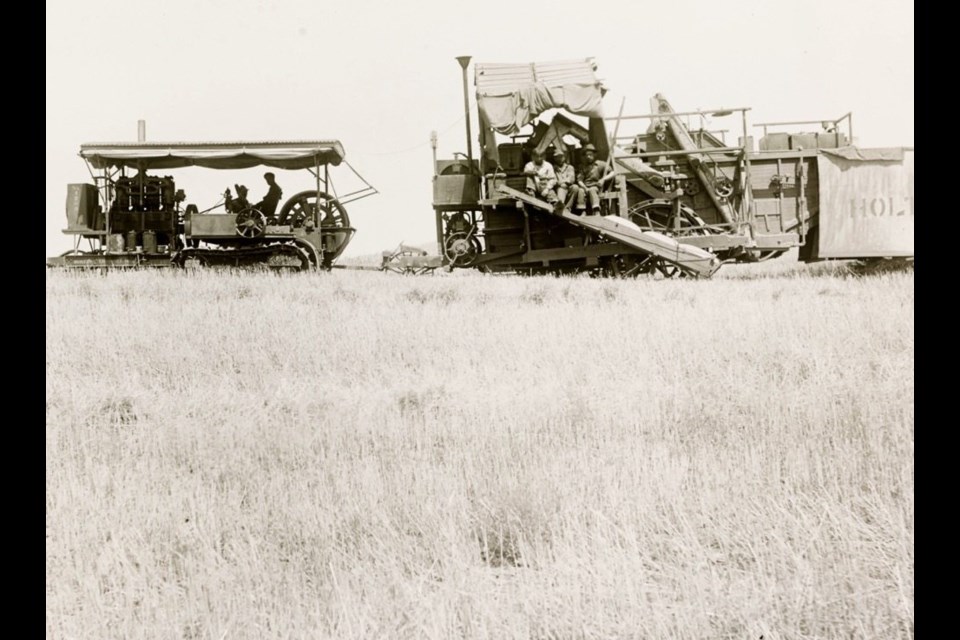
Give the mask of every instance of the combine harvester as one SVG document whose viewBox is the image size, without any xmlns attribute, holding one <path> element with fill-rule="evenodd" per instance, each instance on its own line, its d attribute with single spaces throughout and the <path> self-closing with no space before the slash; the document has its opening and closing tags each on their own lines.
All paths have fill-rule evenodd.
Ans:
<svg viewBox="0 0 960 640">
<path fill-rule="evenodd" d="M 853 146 L 852 114 L 832 120 L 754 124 L 764 132 L 756 150 L 747 128 L 747 107 L 676 112 L 662 94 L 652 97 L 650 113 L 630 115 L 605 116 L 601 105 L 605 89 L 595 74 L 597 66 L 593 59 L 527 64 L 474 64 L 480 158 L 473 158 L 467 71 L 470 57 L 461 57 L 467 128 L 467 153 L 437 161 L 434 135 L 433 205 L 439 253 L 446 267 L 527 273 L 591 273 L 623 277 L 649 273 L 707 278 L 728 262 L 757 262 L 781 256 L 790 248 L 799 248 L 800 260 L 848 259 L 871 260 L 913 260 L 913 148 L 864 149 Z M 578 214 L 568 201 L 558 206 L 526 191 L 524 168 L 534 153 L 562 153 L 574 167 L 580 167 L 586 145 L 592 145 L 613 177 L 599 191 L 600 215 Z M 736 116 L 742 131 L 735 146 L 725 141 L 727 131 L 705 130 L 705 119 Z M 782 133 L 779 127 L 817 125 L 814 133 Z M 641 132 L 625 133 L 630 124 L 645 124 Z M 689 125 L 691 117 L 701 122 L 699 129 Z"/>
<path fill-rule="evenodd" d="M 355 234 L 344 205 L 377 192 L 345 160 L 344 148 L 339 141 L 183 143 L 146 142 L 141 120 L 138 143 L 82 144 L 80 154 L 87 164 L 94 184 L 68 184 L 66 211 L 68 227 L 62 231 L 75 239 L 73 248 L 58 257 L 47 259 L 47 266 L 74 268 L 186 267 L 193 265 L 259 266 L 288 270 L 329 269 Z M 264 212 L 248 200 L 245 185 L 234 185 L 236 195 L 228 187 L 221 202 L 202 211 L 194 204 L 185 204 L 185 191 L 177 189 L 173 178 L 155 172 L 187 168 L 227 171 L 263 167 L 272 169 L 309 171 L 314 188 L 296 193 L 275 211 Z M 336 195 L 329 167 L 344 164 L 367 186 L 351 193 Z"/>
</svg>

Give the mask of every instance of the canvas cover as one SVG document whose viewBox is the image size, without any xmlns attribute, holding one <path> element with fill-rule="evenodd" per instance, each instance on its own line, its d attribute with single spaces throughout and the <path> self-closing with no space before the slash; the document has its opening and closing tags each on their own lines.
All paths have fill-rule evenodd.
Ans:
<svg viewBox="0 0 960 640">
<path fill-rule="evenodd" d="M 595 75 L 596 64 L 592 58 L 587 59 L 540 63 L 516 64 L 475 64 L 475 80 L 478 104 L 482 118 L 489 127 L 504 135 L 513 135 L 544 111 L 553 108 L 562 108 L 575 115 L 598 118 L 603 117 L 602 107 L 603 87 Z"/>
<path fill-rule="evenodd" d="M 561 108 L 574 115 L 590 118 L 591 139 L 595 130 L 602 132 L 602 99 L 605 89 L 595 74 L 596 64 L 593 58 L 537 63 L 511 64 L 475 64 L 475 81 L 482 141 L 486 159 L 496 165 L 497 159 L 495 132 L 504 135 L 514 135 L 545 111 L 555 108 Z M 598 148 L 606 151 L 605 133 L 593 141 Z"/>
<path fill-rule="evenodd" d="M 837 158 L 848 160 L 859 160 L 863 161 L 878 160 L 903 161 L 906 148 L 900 147 L 874 148 L 861 148 L 853 146 L 848 146 L 835 149 L 824 149 L 820 152 Z"/>
<path fill-rule="evenodd" d="M 113 167 L 136 168 L 140 162 L 153 169 L 172 169 L 195 166 L 213 169 L 242 169 L 261 166 L 283 169 L 303 169 L 326 164 L 339 165 L 345 157 L 343 148 L 339 141 L 329 141 L 223 142 L 90 143 L 81 145 L 80 155 L 96 168 Z"/>
<path fill-rule="evenodd" d="M 827 258 L 908 257 L 914 255 L 914 153 L 912 148 L 859 149 L 849 148 L 819 152 L 817 160 L 819 183 L 819 257 Z"/>
</svg>

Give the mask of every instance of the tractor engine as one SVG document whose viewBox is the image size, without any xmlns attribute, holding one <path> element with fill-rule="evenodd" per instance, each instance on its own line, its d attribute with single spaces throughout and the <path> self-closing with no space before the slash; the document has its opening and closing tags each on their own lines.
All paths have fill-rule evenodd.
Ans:
<svg viewBox="0 0 960 640">
<path fill-rule="evenodd" d="M 182 192 L 178 193 L 176 189 L 174 179 L 170 176 L 159 176 L 139 175 L 132 177 L 123 176 L 117 179 L 114 185 L 116 196 L 110 211 L 117 212 L 135 212 L 144 211 L 155 212 L 162 211 L 166 212 L 174 210 L 178 202 L 183 199 Z"/>
</svg>

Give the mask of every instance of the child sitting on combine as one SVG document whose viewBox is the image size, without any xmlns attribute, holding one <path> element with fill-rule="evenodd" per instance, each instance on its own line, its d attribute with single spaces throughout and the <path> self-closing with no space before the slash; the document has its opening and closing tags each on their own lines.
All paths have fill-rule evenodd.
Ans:
<svg viewBox="0 0 960 640">
<path fill-rule="evenodd" d="M 558 199 L 555 190 L 557 179 L 552 164 L 544 160 L 544 156 L 541 151 L 534 149 L 531 153 L 532 160 L 525 165 L 523 173 L 526 177 L 526 190 L 528 194 L 544 199 L 551 204 L 557 203 Z"/>
</svg>

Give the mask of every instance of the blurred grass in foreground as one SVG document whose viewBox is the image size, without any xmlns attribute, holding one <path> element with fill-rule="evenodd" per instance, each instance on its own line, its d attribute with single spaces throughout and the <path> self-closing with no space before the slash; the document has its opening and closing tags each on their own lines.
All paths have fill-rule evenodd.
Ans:
<svg viewBox="0 0 960 640">
<path fill-rule="evenodd" d="M 364 272 L 277 275 L 209 271 L 90 275 L 49 272 L 46 283 L 46 622 L 48 638 L 622 638 L 892 638 L 913 636 L 914 464 L 913 273 L 854 279 L 837 266 L 774 263 L 724 268 L 712 281 L 606 280 L 454 274 L 415 278 Z"/>
</svg>

